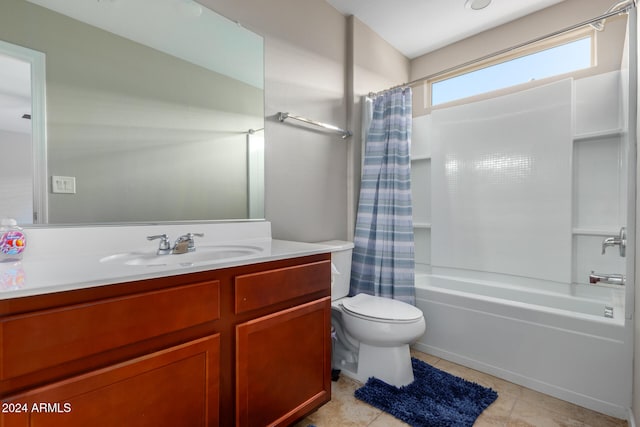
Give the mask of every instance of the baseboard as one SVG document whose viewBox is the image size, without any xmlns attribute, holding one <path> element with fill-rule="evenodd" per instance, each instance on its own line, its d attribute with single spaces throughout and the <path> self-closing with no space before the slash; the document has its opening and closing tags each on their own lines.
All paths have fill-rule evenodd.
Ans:
<svg viewBox="0 0 640 427">
<path fill-rule="evenodd" d="M 525 376 L 519 374 L 514 372 L 457 354 L 418 342 L 411 347 L 417 350 L 488 374 L 522 386 L 572 403 L 601 413 L 621 419 L 627 419 L 629 416 L 629 409 L 590 397 L 585 395 Z"/>
<path fill-rule="evenodd" d="M 635 419 L 634 414 L 632 408 L 628 408 L 627 413 L 627 419 L 628 427 L 636 427 Z"/>
</svg>

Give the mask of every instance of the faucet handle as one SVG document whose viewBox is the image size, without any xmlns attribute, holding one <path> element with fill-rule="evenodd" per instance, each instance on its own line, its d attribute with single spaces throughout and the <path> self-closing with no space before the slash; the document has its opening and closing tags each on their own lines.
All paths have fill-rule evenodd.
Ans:
<svg viewBox="0 0 640 427">
<path fill-rule="evenodd" d="M 159 234 L 161 235 L 157 235 L 147 236 L 147 240 L 151 241 L 153 240 L 160 239 L 160 242 L 158 250 L 158 254 L 165 254 L 170 252 L 171 250 L 171 245 L 168 234 Z"/>
<path fill-rule="evenodd" d="M 181 236 L 176 240 L 174 248 L 174 253 L 178 253 L 191 252 L 195 251 L 195 244 L 194 237 L 203 237 L 205 233 L 188 233 Z"/>
<path fill-rule="evenodd" d="M 194 237 L 204 237 L 204 233 L 187 233 L 187 234 L 180 236 L 177 240 L 177 242 L 186 241 L 193 241 L 194 239 Z"/>
</svg>

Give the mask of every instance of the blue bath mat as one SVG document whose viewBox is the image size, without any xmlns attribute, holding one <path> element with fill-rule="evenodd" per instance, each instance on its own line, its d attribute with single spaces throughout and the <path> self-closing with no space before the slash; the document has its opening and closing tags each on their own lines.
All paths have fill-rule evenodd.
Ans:
<svg viewBox="0 0 640 427">
<path fill-rule="evenodd" d="M 415 380 L 411 384 L 398 388 L 373 377 L 369 379 L 365 385 L 355 391 L 355 397 L 376 407 L 415 427 L 471 427 L 482 412 L 497 399 L 498 394 L 493 390 L 452 375 L 435 368 L 420 360 L 412 358 L 412 362 Z"/>
</svg>

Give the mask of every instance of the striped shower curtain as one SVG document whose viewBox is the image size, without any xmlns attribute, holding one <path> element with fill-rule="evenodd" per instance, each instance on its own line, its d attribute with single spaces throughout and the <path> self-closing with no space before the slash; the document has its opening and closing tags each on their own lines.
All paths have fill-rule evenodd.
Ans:
<svg viewBox="0 0 640 427">
<path fill-rule="evenodd" d="M 374 100 L 373 115 L 366 138 L 361 187 L 355 231 L 350 294 L 366 293 L 400 300 L 415 304 L 414 273 L 414 248 L 410 175 L 410 143 L 412 116 L 411 88 L 400 88 L 388 91 Z"/>
</svg>

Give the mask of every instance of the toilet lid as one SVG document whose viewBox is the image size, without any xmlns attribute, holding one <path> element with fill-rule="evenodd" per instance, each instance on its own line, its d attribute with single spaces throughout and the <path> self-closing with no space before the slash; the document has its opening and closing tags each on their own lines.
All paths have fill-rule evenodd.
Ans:
<svg viewBox="0 0 640 427">
<path fill-rule="evenodd" d="M 350 298 L 345 298 L 342 302 L 343 309 L 358 315 L 384 320 L 407 321 L 419 320 L 423 315 L 422 311 L 413 305 L 397 300 L 365 294 L 359 294 Z"/>
</svg>

